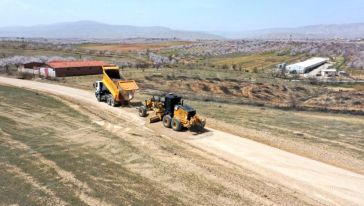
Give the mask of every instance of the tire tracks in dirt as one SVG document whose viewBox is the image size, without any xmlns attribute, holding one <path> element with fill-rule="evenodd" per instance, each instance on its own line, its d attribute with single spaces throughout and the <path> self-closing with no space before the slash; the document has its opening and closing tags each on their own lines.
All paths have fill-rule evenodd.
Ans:
<svg viewBox="0 0 364 206">
<path fill-rule="evenodd" d="M 8 164 L 1 162 L 0 163 L 0 167 L 4 169 L 6 171 L 12 174 L 13 176 L 21 178 L 24 182 L 29 184 L 33 187 L 43 192 L 51 197 L 51 199 L 46 199 L 49 204 L 49 205 L 60 206 L 64 206 L 68 205 L 67 203 L 60 198 L 51 190 L 45 186 L 44 186 L 36 180 L 29 174 L 25 172 L 20 168 L 14 165 Z"/>
<path fill-rule="evenodd" d="M 23 150 L 29 154 L 35 159 L 45 165 L 53 169 L 62 180 L 61 181 L 65 183 L 70 183 L 79 189 L 78 196 L 85 204 L 93 206 L 93 205 L 98 206 L 98 205 L 107 206 L 112 206 L 101 200 L 91 196 L 86 193 L 92 193 L 93 191 L 88 185 L 88 184 L 83 182 L 76 178 L 74 174 L 61 168 L 54 162 L 46 158 L 40 153 L 34 150 L 30 147 L 22 142 L 15 140 L 5 133 L 3 132 L 2 138 L 7 145 L 8 143 L 10 147 L 19 149 Z M 41 186 L 33 180 L 29 180 L 37 187 L 39 187 L 43 190 L 50 192 L 50 190 L 43 186 Z M 12 168 L 16 171 L 20 172 L 20 170 L 14 167 Z"/>
</svg>

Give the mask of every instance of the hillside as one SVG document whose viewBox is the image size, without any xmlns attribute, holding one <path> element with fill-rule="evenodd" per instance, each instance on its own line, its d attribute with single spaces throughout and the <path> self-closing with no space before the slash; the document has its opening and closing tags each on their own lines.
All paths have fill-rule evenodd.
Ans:
<svg viewBox="0 0 364 206">
<path fill-rule="evenodd" d="M 80 21 L 76 22 L 70 22 L 47 25 L 42 25 L 26 27 L 8 27 L 0 28 L 0 37 L 14 37 L 37 38 L 69 38 L 92 39 L 114 39 L 137 38 L 174 38 L 190 40 L 197 39 L 221 39 L 221 36 L 201 32 L 173 30 L 165 27 L 141 27 L 125 25 L 113 25 L 90 21 Z"/>
<path fill-rule="evenodd" d="M 290 39 L 288 38 L 297 39 L 338 39 L 336 38 L 353 39 L 364 38 L 364 23 L 356 23 L 352 24 L 330 24 L 314 25 L 302 27 L 290 28 L 278 28 L 255 30 L 251 31 L 233 32 L 214 32 L 217 34 L 230 38 L 238 39 L 241 38 L 247 38 L 270 39 Z"/>
</svg>

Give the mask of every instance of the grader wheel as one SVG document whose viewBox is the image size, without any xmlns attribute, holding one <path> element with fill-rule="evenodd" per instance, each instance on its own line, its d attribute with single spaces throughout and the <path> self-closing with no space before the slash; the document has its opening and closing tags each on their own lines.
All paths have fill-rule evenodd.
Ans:
<svg viewBox="0 0 364 206">
<path fill-rule="evenodd" d="M 138 110 L 140 118 L 141 117 L 146 117 L 147 115 L 147 110 L 145 106 L 140 107 Z"/>
<path fill-rule="evenodd" d="M 172 129 L 175 131 L 181 131 L 182 130 L 182 126 L 179 120 L 174 118 L 172 120 Z"/>
<path fill-rule="evenodd" d="M 165 115 L 163 118 L 163 123 L 164 127 L 169 128 L 171 128 L 171 121 L 172 119 L 170 115 Z"/>
</svg>

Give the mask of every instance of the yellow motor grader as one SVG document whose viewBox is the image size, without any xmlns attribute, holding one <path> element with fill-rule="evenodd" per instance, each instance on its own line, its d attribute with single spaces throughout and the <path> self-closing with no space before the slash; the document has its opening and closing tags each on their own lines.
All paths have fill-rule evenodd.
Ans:
<svg viewBox="0 0 364 206">
<path fill-rule="evenodd" d="M 190 129 L 201 130 L 205 127 L 206 121 L 198 116 L 196 114 L 196 110 L 183 103 L 182 97 L 171 93 L 163 97 L 154 97 L 154 96 L 150 99 L 145 101 L 145 105 L 139 107 L 139 115 L 142 117 L 147 117 L 150 110 L 154 113 L 152 117 L 150 117 L 150 123 L 158 122 L 159 121 L 163 121 L 163 125 L 167 128 L 171 128 L 176 131 L 180 131 L 184 128 Z"/>
</svg>

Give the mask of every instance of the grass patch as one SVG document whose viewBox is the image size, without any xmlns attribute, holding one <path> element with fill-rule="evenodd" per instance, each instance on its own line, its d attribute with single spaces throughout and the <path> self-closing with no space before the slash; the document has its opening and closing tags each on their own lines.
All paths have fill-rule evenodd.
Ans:
<svg viewBox="0 0 364 206">
<path fill-rule="evenodd" d="M 364 138 L 362 134 L 364 133 L 364 117 L 358 116 L 336 114 L 313 112 L 300 112 L 286 111 L 273 109 L 239 105 L 222 104 L 207 102 L 189 101 L 189 103 L 197 109 L 199 113 L 211 118 L 220 120 L 252 129 L 291 139 L 303 138 L 312 143 L 323 143 L 329 146 L 337 147 L 352 152 L 357 157 L 364 159 Z M 296 135 L 298 133 L 307 134 L 302 137 Z M 350 147 L 351 144 L 355 147 Z"/>
<path fill-rule="evenodd" d="M 4 164 L 14 165 L 22 170 L 41 184 L 53 191 L 55 195 L 71 205 L 85 205 L 80 196 L 80 186 L 64 179 L 51 165 L 39 160 L 39 154 L 48 161 L 53 162 L 63 170 L 74 174 L 76 179 L 89 185 L 92 191 L 86 191 L 86 194 L 102 201 L 116 204 L 148 205 L 171 204 L 180 205 L 179 200 L 171 195 L 161 192 L 157 183 L 132 172 L 123 166 L 131 154 L 139 155 L 143 153 L 122 139 L 105 131 L 100 127 L 94 124 L 85 116 L 55 99 L 47 96 L 20 89 L 8 87 L 0 87 L 1 99 L 0 114 L 0 125 L 1 131 L 7 138 L 0 138 L 0 161 Z M 106 138 L 115 143 L 113 147 L 118 148 L 118 152 L 112 155 L 118 156 L 118 163 L 109 160 L 99 155 L 105 150 L 104 146 L 93 148 L 84 144 L 67 141 L 65 135 L 73 130 L 77 131 L 82 126 L 92 125 L 84 135 L 79 138 L 87 138 L 88 134 L 102 132 L 99 138 Z M 27 185 L 23 183 L 25 189 L 11 195 L 7 195 L 5 199 L 0 198 L 0 204 L 11 202 L 19 204 L 23 202 L 32 202 L 32 198 L 40 199 L 47 198 L 41 193 L 33 197 L 29 196 Z M 20 115 L 27 112 L 42 116 L 43 118 L 30 121 Z M 4 184 L 10 189 L 3 188 L 0 193 L 7 194 L 15 189 L 10 185 L 11 179 Z M 145 156 L 139 164 L 146 164 L 154 161 Z M 9 138 L 22 146 L 18 147 L 9 143 Z M 4 179 L 8 173 L 4 174 L 0 178 Z M 11 105 L 11 109 L 7 110 L 6 107 Z M 25 101 L 15 101 L 20 98 Z"/>
<path fill-rule="evenodd" d="M 295 56 L 285 55 L 278 55 L 272 52 L 267 53 L 248 55 L 237 55 L 221 57 L 217 57 L 206 60 L 207 63 L 221 67 L 225 65 L 231 66 L 234 65 L 243 70 L 246 70 L 253 71 L 253 69 L 259 69 L 264 70 L 271 69 L 275 68 L 275 65 L 279 64 L 284 62 L 289 63 L 296 61 L 297 61 L 303 57 L 302 55 Z"/>
</svg>

